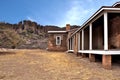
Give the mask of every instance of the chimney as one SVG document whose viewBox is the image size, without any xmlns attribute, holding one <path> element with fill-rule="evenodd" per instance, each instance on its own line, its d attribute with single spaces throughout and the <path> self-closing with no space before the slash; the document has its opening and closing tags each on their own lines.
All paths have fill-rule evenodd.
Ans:
<svg viewBox="0 0 120 80">
<path fill-rule="evenodd" d="M 70 24 L 66 24 L 66 31 L 69 31 L 70 29 Z"/>
</svg>

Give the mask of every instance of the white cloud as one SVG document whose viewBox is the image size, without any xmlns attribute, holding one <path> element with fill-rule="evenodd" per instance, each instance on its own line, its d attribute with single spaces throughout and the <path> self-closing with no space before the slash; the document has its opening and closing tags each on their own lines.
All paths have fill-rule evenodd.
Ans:
<svg viewBox="0 0 120 80">
<path fill-rule="evenodd" d="M 37 20 L 29 16 L 27 16 L 27 18 L 28 20 L 37 22 Z"/>
<path fill-rule="evenodd" d="M 80 1 L 76 0 L 75 0 L 71 2 L 71 8 L 67 11 L 65 12 L 64 17 L 64 18 L 60 24 L 60 26 L 65 26 L 65 24 L 79 25 L 83 24 L 84 20 L 85 22 L 86 17 L 86 15 L 87 17 L 89 13 L 93 12 L 93 9 L 89 10 L 90 9 L 85 9 L 82 5 Z"/>
<path fill-rule="evenodd" d="M 41 12 L 38 11 L 40 10 L 32 11 L 32 15 L 31 16 L 27 16 L 27 19 L 33 21 L 37 22 L 41 24 L 42 23 L 44 25 L 50 24 L 50 25 L 54 24 L 52 25 L 57 25 L 62 27 L 66 25 L 66 24 L 77 25 L 81 25 L 89 18 L 92 13 L 93 15 L 93 13 L 95 9 L 94 10 L 95 6 L 94 8 L 88 7 L 87 8 L 87 3 L 85 6 L 84 2 L 85 4 L 86 2 L 92 4 L 90 3 L 94 0 L 84 0 L 86 1 L 78 0 L 69 0 L 69 5 L 67 5 L 67 9 L 65 12 L 64 9 L 63 10 L 64 12 L 61 12 L 59 18 L 56 19 L 58 20 L 53 19 L 53 21 L 46 18 L 41 18 L 44 17 L 45 16 L 41 16 L 41 17 L 40 19 L 39 17 Z"/>
</svg>

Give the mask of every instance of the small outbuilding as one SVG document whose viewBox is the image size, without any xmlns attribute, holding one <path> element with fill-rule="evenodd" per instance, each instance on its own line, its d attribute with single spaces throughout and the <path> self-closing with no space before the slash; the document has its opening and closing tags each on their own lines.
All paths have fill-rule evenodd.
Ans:
<svg viewBox="0 0 120 80">
<path fill-rule="evenodd" d="M 70 24 L 67 24 L 66 27 L 66 31 L 48 31 L 48 37 L 49 35 L 48 42 L 48 50 L 51 51 L 67 51 L 67 44 L 68 32 L 70 29 Z"/>
</svg>

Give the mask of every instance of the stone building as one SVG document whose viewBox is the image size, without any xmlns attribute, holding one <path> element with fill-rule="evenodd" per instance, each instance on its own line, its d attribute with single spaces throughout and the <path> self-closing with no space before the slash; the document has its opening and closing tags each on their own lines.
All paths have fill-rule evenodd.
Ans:
<svg viewBox="0 0 120 80">
<path fill-rule="evenodd" d="M 49 35 L 48 42 L 48 50 L 51 51 L 67 51 L 67 41 L 68 35 L 71 31 L 70 30 L 70 26 L 68 23 L 66 26 L 66 31 L 48 31 L 48 37 Z"/>
<path fill-rule="evenodd" d="M 56 35 L 58 35 L 58 33 L 60 33 L 59 36 L 61 35 L 61 32 L 62 32 L 62 36 L 63 34 L 67 37 L 63 38 L 65 37 L 60 38 L 62 39 L 64 43 L 64 47 L 65 47 L 63 51 L 66 50 L 68 52 L 72 52 L 76 54 L 76 55 L 80 54 L 83 58 L 84 57 L 88 56 L 91 62 L 97 61 L 95 60 L 97 59 L 96 55 L 101 55 L 102 63 L 103 67 L 107 69 L 111 69 L 112 67 L 112 59 L 114 55 L 120 55 L 120 2 L 117 2 L 111 6 L 103 6 L 90 17 L 80 28 L 76 30 L 72 33 L 71 32 L 71 35 L 69 31 L 64 31 L 64 34 L 62 31 L 57 31 L 58 32 L 53 31 L 51 31 L 47 32 L 51 35 L 49 35 L 48 48 L 52 50 L 60 50 L 61 52 L 63 46 L 53 46 L 55 45 L 55 41 L 57 41 L 57 37 L 53 36 Z M 53 40 L 53 44 L 52 42 Z"/>
</svg>

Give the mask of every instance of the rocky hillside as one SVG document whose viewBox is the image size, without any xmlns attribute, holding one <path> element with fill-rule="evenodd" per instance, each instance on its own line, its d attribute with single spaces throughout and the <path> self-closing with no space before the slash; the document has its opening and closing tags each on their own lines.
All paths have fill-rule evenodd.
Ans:
<svg viewBox="0 0 120 80">
<path fill-rule="evenodd" d="M 13 24 L 2 22 L 0 24 L 0 48 L 40 48 L 45 49 L 47 46 L 47 36 L 48 38 L 47 31 L 50 30 L 55 30 L 53 31 L 57 30 L 55 31 L 60 30 L 65 30 L 65 27 L 61 28 L 57 26 L 53 26 L 49 25 L 44 26 L 28 20 L 23 20 L 25 21 L 21 21 L 17 24 Z M 76 25 L 70 27 L 73 28 L 71 29 L 76 28 L 80 26 L 74 26 Z"/>
</svg>

